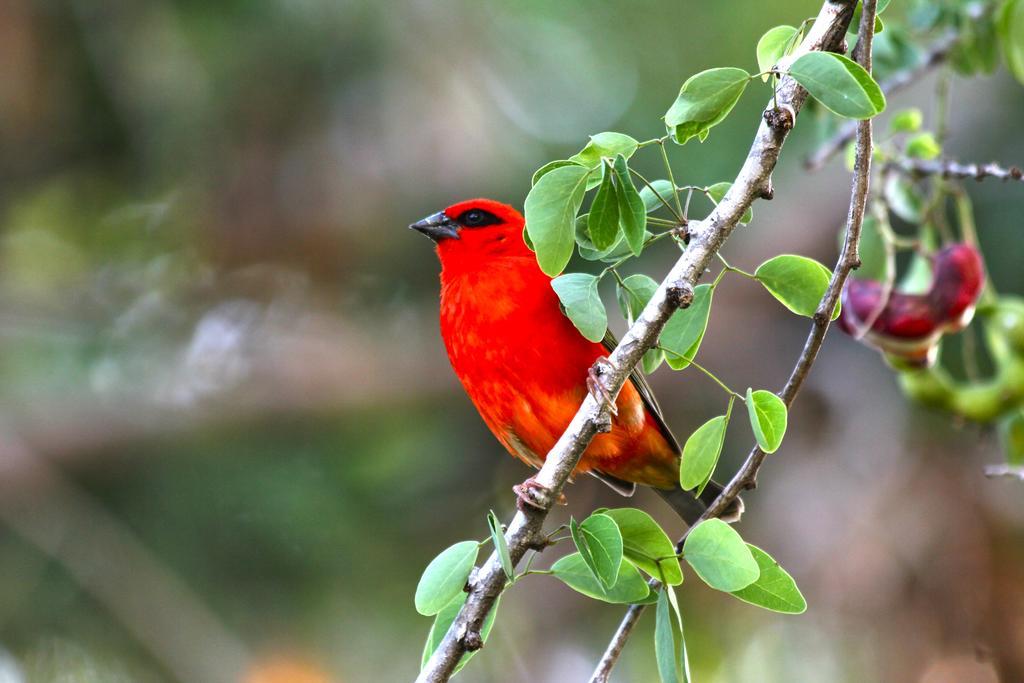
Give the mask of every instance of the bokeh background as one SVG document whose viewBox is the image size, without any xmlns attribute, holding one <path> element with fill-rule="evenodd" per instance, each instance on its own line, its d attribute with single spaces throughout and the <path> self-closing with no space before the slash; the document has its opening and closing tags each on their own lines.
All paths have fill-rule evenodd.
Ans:
<svg viewBox="0 0 1024 683">
<path fill-rule="evenodd" d="M 510 487 L 528 473 L 490 437 L 450 371 L 437 330 L 438 265 L 428 242 L 404 226 L 461 198 L 485 195 L 521 205 L 535 167 L 579 150 L 590 133 L 617 129 L 643 139 L 661 135 L 660 118 L 686 75 L 716 65 L 755 67 L 753 45 L 766 28 L 815 14 L 816 2 L 540 1 L 194 0 L 2 0 L 0 4 L 0 682 L 304 683 L 412 680 L 430 623 L 411 606 L 417 577 L 431 557 L 453 541 L 486 535 L 485 513 L 512 514 Z M 994 435 L 907 405 L 877 355 L 833 334 L 792 414 L 790 434 L 748 497 L 743 536 L 771 551 L 795 575 L 811 606 L 802 618 L 764 613 L 689 581 L 682 593 L 695 680 L 707 682 L 906 681 L 964 683 L 1024 680 L 1024 490 L 1018 482 L 985 479 L 981 468 L 1002 458 Z M 583 599 L 547 576 L 527 578 L 505 597 L 491 642 L 459 677 L 468 682 L 585 681 L 623 610 Z M 841 161 L 812 176 L 799 163 L 819 134 L 810 112 L 792 137 L 775 178 L 776 199 L 757 204 L 754 223 L 738 231 L 724 251 L 733 263 L 751 269 L 765 257 L 792 250 L 832 263 L 850 185 Z M 736 387 L 781 387 L 808 328 L 750 282 L 726 280 L 717 299 L 701 360 Z M 964 160 L 1024 162 L 1024 89 L 1002 73 L 970 81 L 953 79 L 949 151 Z M 983 243 L 997 288 L 1022 293 L 1024 187 L 971 184 Z M 734 177 L 769 92 L 755 87 L 706 143 L 672 149 L 679 180 L 703 185 Z M 683 436 L 724 407 L 724 396 L 699 373 L 660 370 L 652 379 L 674 429 Z M 627 647 L 616 681 L 655 681 L 650 617 Z M 625 502 L 595 481 L 579 481 L 557 518 Z M 745 424 L 730 429 L 723 469 L 730 472 L 752 443 Z M 642 493 L 632 503 L 679 527 L 660 501 Z M 893 102 L 931 102 L 931 78 Z M 674 255 L 669 248 L 647 257 L 647 272 L 664 272 Z M 637 162 L 652 178 L 661 175 L 653 155 Z"/>
</svg>

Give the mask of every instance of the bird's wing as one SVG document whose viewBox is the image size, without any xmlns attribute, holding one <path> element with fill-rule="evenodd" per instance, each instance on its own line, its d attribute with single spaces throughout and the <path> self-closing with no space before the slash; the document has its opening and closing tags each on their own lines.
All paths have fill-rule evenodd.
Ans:
<svg viewBox="0 0 1024 683">
<path fill-rule="evenodd" d="M 597 470 L 590 470 L 589 473 L 590 474 L 604 483 L 622 496 L 627 497 L 631 497 L 635 492 L 637 484 L 626 481 Z"/>
<path fill-rule="evenodd" d="M 629 378 L 640 395 L 645 407 L 654 418 L 662 435 L 676 453 L 681 453 L 681 447 L 666 423 L 659 405 L 647 380 L 639 366 L 633 369 Z M 609 329 L 601 343 L 611 353 L 617 345 L 617 340 Z"/>
<path fill-rule="evenodd" d="M 692 525 L 722 492 L 722 486 L 711 479 L 704 489 L 699 500 L 690 493 L 678 488 L 669 490 L 655 489 L 688 524 Z M 639 368 L 634 368 L 630 377 L 646 408 L 653 417 L 663 436 L 676 453 L 681 453 L 681 447 L 668 427 L 650 386 Z M 622 495 L 631 496 L 635 490 L 636 485 L 598 471 L 590 472 Z M 745 507 L 741 498 L 736 498 L 720 518 L 731 523 L 739 520 Z M 610 354 L 617 345 L 617 341 L 609 330 L 601 342 Z"/>
<path fill-rule="evenodd" d="M 629 378 L 640 396 L 647 411 L 651 414 L 663 436 L 676 453 L 681 452 L 681 448 L 666 423 L 656 399 L 649 384 L 639 368 L 634 368 Z M 632 496 L 636 488 L 636 484 L 618 478 L 598 470 L 591 470 L 590 473 L 617 492 L 626 497 Z M 610 354 L 617 345 L 617 340 L 609 329 L 601 342 Z"/>
</svg>

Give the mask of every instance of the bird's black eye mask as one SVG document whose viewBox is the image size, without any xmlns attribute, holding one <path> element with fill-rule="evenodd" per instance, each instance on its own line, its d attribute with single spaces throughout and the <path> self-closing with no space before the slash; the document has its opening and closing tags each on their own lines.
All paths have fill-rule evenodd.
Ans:
<svg viewBox="0 0 1024 683">
<path fill-rule="evenodd" d="M 483 227 L 502 223 L 503 221 L 493 214 L 482 209 L 474 208 L 465 211 L 455 218 L 455 222 L 464 227 L 471 228 Z"/>
</svg>

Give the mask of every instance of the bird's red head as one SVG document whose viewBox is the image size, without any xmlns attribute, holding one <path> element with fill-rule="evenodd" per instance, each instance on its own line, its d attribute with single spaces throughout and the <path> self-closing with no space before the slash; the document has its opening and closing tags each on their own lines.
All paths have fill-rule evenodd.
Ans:
<svg viewBox="0 0 1024 683">
<path fill-rule="evenodd" d="M 510 205 L 487 199 L 473 199 L 454 204 L 442 211 L 408 226 L 426 235 L 436 243 L 439 256 L 443 264 L 447 265 L 468 260 L 478 261 L 487 257 L 532 255 L 523 240 L 524 217 Z"/>
</svg>

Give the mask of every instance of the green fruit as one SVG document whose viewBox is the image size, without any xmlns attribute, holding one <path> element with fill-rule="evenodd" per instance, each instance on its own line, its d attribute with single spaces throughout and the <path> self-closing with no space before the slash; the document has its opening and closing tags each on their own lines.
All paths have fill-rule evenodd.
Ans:
<svg viewBox="0 0 1024 683">
<path fill-rule="evenodd" d="M 1004 391 L 1004 395 L 1008 401 L 1019 403 L 1024 399 L 1024 355 L 1011 355 L 1001 366 L 999 372 L 999 381 Z"/>
<path fill-rule="evenodd" d="M 1000 434 L 1007 457 L 1007 462 L 1011 465 L 1024 465 L 1024 411 L 1018 409 L 1000 423 Z"/>
<path fill-rule="evenodd" d="M 992 322 L 995 327 L 1008 341 L 1016 353 L 1024 356 L 1024 299 L 1012 296 L 1000 296 L 992 317 Z"/>
<path fill-rule="evenodd" d="M 917 369 L 900 372 L 898 376 L 902 390 L 910 398 L 926 406 L 947 409 L 954 395 L 954 388 L 948 376 L 940 370 L 932 368 L 930 369 Z"/>
<path fill-rule="evenodd" d="M 975 422 L 986 423 L 996 420 L 1008 408 L 1002 383 L 997 381 L 958 387 L 953 393 L 951 405 L 953 412 L 967 419 Z"/>
</svg>

